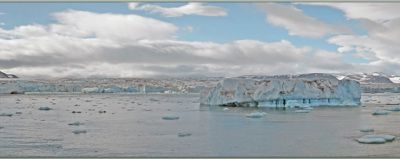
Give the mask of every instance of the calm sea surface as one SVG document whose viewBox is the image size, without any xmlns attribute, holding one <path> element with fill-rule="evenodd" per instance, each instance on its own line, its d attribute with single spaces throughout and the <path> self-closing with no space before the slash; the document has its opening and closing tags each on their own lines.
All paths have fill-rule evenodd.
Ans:
<svg viewBox="0 0 400 159">
<path fill-rule="evenodd" d="M 234 156 L 251 157 L 281 156 L 286 157 L 296 156 L 309 157 L 360 156 L 389 156 L 400 157 L 400 139 L 384 144 L 375 145 L 359 144 L 354 139 L 364 135 L 358 130 L 365 127 L 374 128 L 376 133 L 383 133 L 390 134 L 400 137 L 400 112 L 392 112 L 388 115 L 376 116 L 370 114 L 375 111 L 393 107 L 400 102 L 399 94 L 364 94 L 362 100 L 364 104 L 359 107 L 317 107 L 309 113 L 295 113 L 293 109 L 282 110 L 247 108 L 230 108 L 226 111 L 221 107 L 215 107 L 199 106 L 198 95 L 143 95 L 121 94 L 62 94 L 0 95 L 0 113 L 12 114 L 12 116 L 0 116 L 0 156 L 99 156 L 110 157 L 115 156 L 122 157 L 126 156 L 145 157 L 196 157 L 230 157 Z M 256 119 L 247 118 L 246 114 L 253 112 L 266 112 L 265 117 Z M 163 116 L 178 116 L 179 120 L 163 120 Z M 83 125 L 76 126 L 68 124 L 80 121 Z M 38 110 L 40 107 L 48 107 L 52 110 Z M 86 131 L 86 133 L 74 134 L 76 130 Z"/>
</svg>

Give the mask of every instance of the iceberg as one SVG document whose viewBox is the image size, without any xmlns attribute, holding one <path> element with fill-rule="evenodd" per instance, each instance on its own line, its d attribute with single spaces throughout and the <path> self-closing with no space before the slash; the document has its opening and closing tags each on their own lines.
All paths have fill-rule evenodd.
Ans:
<svg viewBox="0 0 400 159">
<path fill-rule="evenodd" d="M 230 78 L 226 78 L 219 82 L 215 87 L 209 88 L 201 92 L 200 96 L 200 101 L 202 105 L 227 106 L 254 107 L 298 107 L 321 106 L 360 106 L 361 90 L 360 83 L 356 81 L 347 79 L 338 80 L 336 77 L 328 74 L 323 74 L 315 73 L 313 74 L 290 75 L 270 76 L 246 76 Z"/>
</svg>

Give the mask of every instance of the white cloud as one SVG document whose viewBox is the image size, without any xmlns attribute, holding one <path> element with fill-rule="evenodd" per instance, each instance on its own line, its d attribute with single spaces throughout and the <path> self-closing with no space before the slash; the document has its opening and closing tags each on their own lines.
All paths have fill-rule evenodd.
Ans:
<svg viewBox="0 0 400 159">
<path fill-rule="evenodd" d="M 328 39 L 328 42 L 339 46 L 338 51 L 343 53 L 352 52 L 354 53 L 355 57 L 362 58 L 370 61 L 368 63 L 359 65 L 358 69 L 368 71 L 385 71 L 389 73 L 399 73 L 398 68 L 400 65 L 400 57 L 397 52 L 400 52 L 400 30 L 397 28 L 400 28 L 400 3 L 311 3 L 308 5 L 319 5 L 328 6 L 342 11 L 348 19 L 358 20 L 363 28 L 367 31 L 367 35 L 337 35 Z"/>
<path fill-rule="evenodd" d="M 258 4 L 264 10 L 265 10 L 267 14 L 267 21 L 272 24 L 278 26 L 283 27 L 289 31 L 289 35 L 293 35 L 306 37 L 317 38 L 327 35 L 335 34 L 350 33 L 351 31 L 350 29 L 343 26 L 332 25 L 325 23 L 303 13 L 303 11 L 299 9 L 292 5 L 277 4 L 271 3 Z"/>
<path fill-rule="evenodd" d="M 118 14 L 96 13 L 82 11 L 71 10 L 67 11 L 53 14 L 58 23 L 49 26 L 50 31 L 59 34 L 77 37 L 88 37 L 93 36 L 104 39 L 117 40 L 123 42 L 129 42 L 130 40 L 147 39 L 162 39 L 171 38 L 172 36 L 178 29 L 175 25 L 154 19 L 131 14 L 127 15 Z"/>
<path fill-rule="evenodd" d="M 109 14 L 71 10 L 60 12 L 54 14 L 55 23 L 47 25 L 22 25 L 9 30 L 0 29 L 0 67 L 3 71 L 12 73 L 22 76 L 51 76 L 55 77 L 76 76 L 89 77 L 87 76 L 136 77 L 163 75 L 191 75 L 234 76 L 246 74 L 274 74 L 339 71 L 353 68 L 353 65 L 344 64 L 342 54 L 332 52 L 316 51 L 308 47 L 299 47 L 286 40 L 274 42 L 264 42 L 256 40 L 246 39 L 223 43 L 195 41 L 185 41 L 174 38 L 178 27 L 173 24 L 150 18 L 129 14 Z"/>
<path fill-rule="evenodd" d="M 391 20 L 393 19 L 400 18 L 399 9 L 400 11 L 400 3 L 304 3 L 310 5 L 315 5 L 328 6 L 341 10 L 346 14 L 344 15 L 350 19 L 368 19 L 379 22 L 383 22 L 387 20 Z"/>
<path fill-rule="evenodd" d="M 138 3 L 129 3 L 128 6 L 131 10 L 142 10 L 147 11 L 153 13 L 158 13 L 164 16 L 169 17 L 179 17 L 185 15 L 190 15 L 211 16 L 225 16 L 227 15 L 227 11 L 223 8 L 214 6 L 208 6 L 204 5 L 201 3 L 194 2 L 190 2 L 185 5 L 177 7 L 171 7 L 169 8 L 156 5 L 152 4 L 142 4 L 142 5 Z"/>
</svg>

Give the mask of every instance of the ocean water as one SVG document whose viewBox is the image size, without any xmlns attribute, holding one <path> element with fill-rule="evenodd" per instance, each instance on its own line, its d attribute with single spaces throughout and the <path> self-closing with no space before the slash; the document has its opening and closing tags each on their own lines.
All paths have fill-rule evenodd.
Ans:
<svg viewBox="0 0 400 159">
<path fill-rule="evenodd" d="M 359 156 L 400 157 L 400 139 L 384 144 L 360 144 L 354 140 L 367 133 L 359 132 L 360 128 L 368 127 L 375 129 L 375 133 L 383 133 L 390 134 L 400 137 L 400 112 L 391 112 L 387 115 L 373 116 L 372 112 L 396 106 L 400 101 L 399 94 L 384 93 L 386 94 L 362 94 L 363 105 L 359 107 L 317 107 L 309 113 L 294 113 L 295 109 L 231 108 L 200 106 L 198 95 L 149 94 L 145 95 L 131 94 L 38 94 L 16 95 L 0 95 L 0 113 L 9 113 L 13 116 L 0 116 L 0 157 L 38 156 L 67 157 L 75 156 L 88 157 L 237 157 L 330 157 L 340 156 L 355 157 Z M 253 112 L 267 112 L 263 118 L 247 118 L 245 115 Z M 163 120 L 163 116 L 179 116 L 178 120 Z M 74 126 L 67 124 L 80 121 L 84 125 Z M 73 134 L 75 130 L 83 130 L 87 133 Z M 40 107 L 48 107 L 52 110 L 38 110 Z M 180 133 L 188 135 L 179 137 Z"/>
</svg>

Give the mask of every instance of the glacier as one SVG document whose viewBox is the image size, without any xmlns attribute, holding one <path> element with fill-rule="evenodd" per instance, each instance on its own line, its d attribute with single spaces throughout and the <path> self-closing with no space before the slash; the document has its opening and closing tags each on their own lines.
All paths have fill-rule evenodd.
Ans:
<svg viewBox="0 0 400 159">
<path fill-rule="evenodd" d="M 174 79 L 170 80 L 160 79 L 157 80 L 153 79 L 22 79 L 2 78 L 0 81 L 0 93 L 9 94 L 13 92 L 18 93 L 29 93 L 33 92 L 54 93 L 54 92 L 61 93 L 199 93 L 203 87 L 218 82 L 211 80 L 194 80 Z"/>
<path fill-rule="evenodd" d="M 315 74 L 288 75 L 272 76 L 245 76 L 229 78 L 226 78 L 221 81 L 214 87 L 203 90 L 200 95 L 200 102 L 203 105 L 228 106 L 255 107 L 297 107 L 320 106 L 356 106 L 360 105 L 361 91 L 360 83 L 356 81 L 347 79 L 338 80 L 337 78 L 329 74 L 313 73 Z"/>
</svg>

